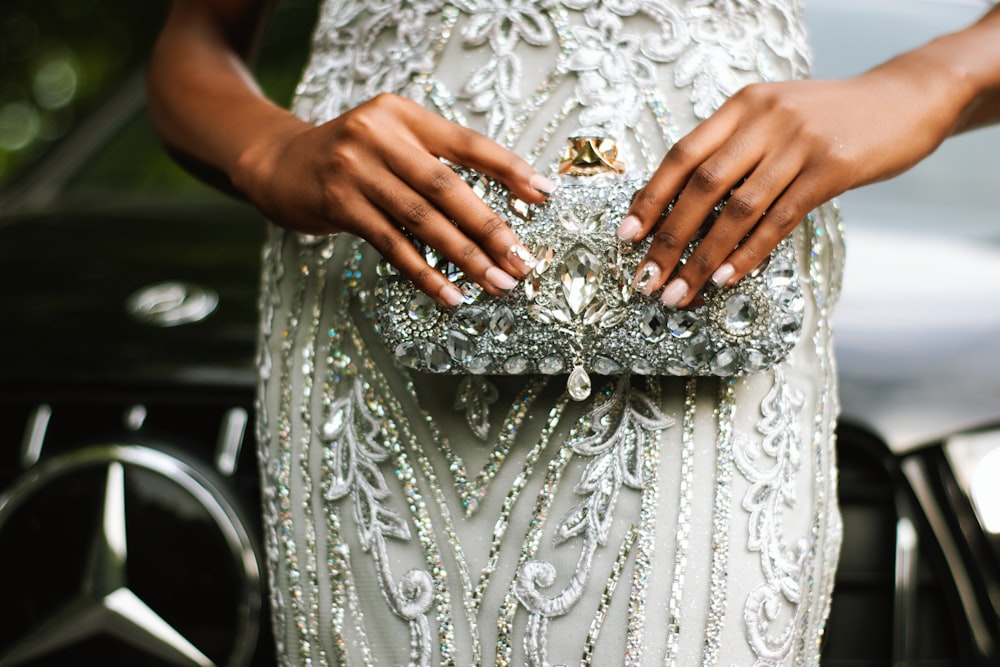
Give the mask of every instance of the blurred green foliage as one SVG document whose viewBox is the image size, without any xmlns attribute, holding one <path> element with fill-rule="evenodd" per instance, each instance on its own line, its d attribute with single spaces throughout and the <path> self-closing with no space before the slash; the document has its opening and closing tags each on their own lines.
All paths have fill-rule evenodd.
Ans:
<svg viewBox="0 0 1000 667">
<path fill-rule="evenodd" d="M 144 66 L 169 5 L 169 0 L 3 0 L 0 4 L 0 188 L 69 133 L 87 114 L 100 113 L 100 104 Z M 191 183 L 160 149 L 147 117 L 142 115 L 126 123 L 119 134 L 74 180 L 88 184 L 113 183 L 134 193 L 169 182 L 174 189 Z M 288 103 L 307 53 L 312 23 L 315 17 L 315 0 L 278 2 L 278 8 L 266 34 L 257 73 L 266 92 L 281 103 Z"/>
<path fill-rule="evenodd" d="M 5 0 L 0 5 L 0 183 L 4 182 L 23 164 L 36 157 L 52 143 L 68 133 L 80 118 L 93 110 L 104 96 L 147 56 L 168 5 L 166 0 Z"/>
</svg>

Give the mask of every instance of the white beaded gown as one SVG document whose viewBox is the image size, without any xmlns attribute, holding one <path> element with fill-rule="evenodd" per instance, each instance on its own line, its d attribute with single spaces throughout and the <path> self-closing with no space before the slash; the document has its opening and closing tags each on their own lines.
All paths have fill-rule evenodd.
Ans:
<svg viewBox="0 0 1000 667">
<path fill-rule="evenodd" d="M 804 284 L 804 329 L 787 361 L 745 377 L 594 376 L 594 393 L 582 402 L 566 396 L 566 375 L 453 375 L 408 371 L 379 340 L 371 312 L 378 256 L 355 236 L 309 237 L 272 228 L 264 252 L 258 429 L 264 496 L 264 531 L 280 665 L 628 666 L 796 666 L 817 665 L 842 532 L 837 506 L 833 430 L 838 408 L 830 336 L 830 311 L 837 297 L 843 257 L 840 223 L 831 205 L 814 212 L 794 233 Z M 807 77 L 810 58 L 798 0 L 327 0 L 321 9 L 311 55 L 293 108 L 298 115 L 319 124 L 384 91 L 399 93 L 501 142 L 550 175 L 567 137 L 584 126 L 614 136 L 630 165 L 652 170 L 669 146 L 741 87 L 755 81 Z"/>
</svg>

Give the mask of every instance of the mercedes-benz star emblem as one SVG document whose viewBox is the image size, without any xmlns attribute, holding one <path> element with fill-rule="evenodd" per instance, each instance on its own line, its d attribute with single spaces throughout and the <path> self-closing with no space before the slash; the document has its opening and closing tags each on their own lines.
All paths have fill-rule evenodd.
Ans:
<svg viewBox="0 0 1000 667">
<path fill-rule="evenodd" d="M 12 667 L 59 654 L 101 637 L 160 664 L 205 667 L 247 665 L 256 640 L 259 605 L 259 570 L 252 544 L 232 504 L 208 478 L 173 454 L 140 445 L 110 445 L 79 450 L 39 463 L 0 497 L 0 576 L 6 580 L 0 586 L 8 611 L 22 611 L 20 623 L 5 623 L 0 640 L 0 665 Z M 77 589 L 50 603 L 31 598 L 39 579 L 50 573 L 58 580 L 55 563 L 79 573 Z M 72 518 L 88 505 L 87 495 L 93 496 L 90 526 L 56 524 L 63 516 Z"/>
</svg>

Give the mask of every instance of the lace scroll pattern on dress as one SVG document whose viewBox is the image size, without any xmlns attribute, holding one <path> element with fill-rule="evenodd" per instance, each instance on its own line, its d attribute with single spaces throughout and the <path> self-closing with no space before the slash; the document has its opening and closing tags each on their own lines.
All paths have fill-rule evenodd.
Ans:
<svg viewBox="0 0 1000 667">
<path fill-rule="evenodd" d="M 796 666 L 815 663 L 839 540 L 830 441 L 836 411 L 828 322 L 842 263 L 839 223 L 825 209 L 807 223 L 798 243 L 812 286 L 808 307 L 818 321 L 802 353 L 823 384 L 799 406 L 791 373 L 775 372 L 753 380 L 611 380 L 583 403 L 573 404 L 544 376 L 528 376 L 494 393 L 493 380 L 433 384 L 449 393 L 441 409 L 428 407 L 411 371 L 395 367 L 372 347 L 370 310 L 376 265 L 371 248 L 348 238 L 306 238 L 273 230 L 264 259 L 258 422 L 264 478 L 265 546 L 271 569 L 277 647 L 286 665 L 436 665 L 607 664 L 689 664 L 692 651 L 704 665 L 737 651 L 740 664 Z M 809 59 L 797 0 L 567 0 L 535 3 L 524 0 L 328 0 L 321 11 L 313 53 L 295 102 L 296 113 L 318 124 L 384 91 L 405 95 L 516 150 L 543 170 L 555 160 L 565 137 L 584 126 L 617 136 L 631 165 L 652 169 L 670 145 L 746 83 L 805 76 Z M 663 554 L 655 514 L 671 496 L 679 503 L 674 551 Z M 767 472 L 780 461 L 779 469 L 813 481 L 813 498 L 798 498 L 794 511 L 782 486 Z M 735 594 L 730 569 L 747 563 L 742 547 L 751 543 L 755 593 Z M 611 437 L 609 429 L 631 410 L 650 422 L 626 419 L 629 443 L 642 443 L 643 463 L 637 467 L 634 446 Z M 706 441 L 717 450 L 708 514 L 701 495 Z M 776 532 L 768 520 L 780 514 L 811 517 L 808 528 Z M 719 534 L 707 553 L 710 569 L 698 573 L 699 530 Z M 755 483 L 763 496 L 748 511 L 735 487 Z M 590 436 L 609 446 L 604 454 L 573 449 Z M 742 399 L 763 382 L 774 389 L 770 399 Z M 572 579 L 585 554 L 601 567 Z M 601 512 L 611 512 L 613 529 L 602 546 Z M 759 615 L 765 601 L 780 606 L 780 621 Z M 664 467 L 668 443 L 680 450 L 675 468 Z M 554 587 L 539 587 L 549 564 L 559 577 Z M 485 516 L 489 524 L 472 539 L 463 531 Z M 652 559 L 669 571 L 654 589 Z M 755 418 L 756 430 L 735 419 L 735 408 Z M 587 417 L 610 405 L 618 407 L 584 426 Z M 604 489 L 617 489 L 617 502 L 608 503 Z M 580 626 L 579 644 L 566 640 Z M 557 526 L 565 538 L 550 545 Z M 777 556 L 793 554 L 794 567 Z"/>
</svg>

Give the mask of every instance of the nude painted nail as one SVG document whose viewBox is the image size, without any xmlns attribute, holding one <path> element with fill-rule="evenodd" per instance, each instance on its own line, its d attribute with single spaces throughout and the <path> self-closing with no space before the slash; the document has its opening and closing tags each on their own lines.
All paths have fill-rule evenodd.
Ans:
<svg viewBox="0 0 1000 667">
<path fill-rule="evenodd" d="M 721 287 L 725 286 L 735 273 L 734 267 L 729 263 L 725 263 L 718 268 L 713 274 L 710 279 L 711 283 L 717 287 Z"/>
<path fill-rule="evenodd" d="M 678 278 L 669 283 L 664 289 L 661 295 L 661 301 L 663 305 L 669 308 L 676 308 L 679 303 L 686 297 L 689 287 L 685 280 Z"/>
<path fill-rule="evenodd" d="M 641 223 L 637 217 L 633 215 L 627 215 L 620 224 L 616 232 L 618 238 L 623 241 L 634 241 L 641 230 Z"/>
<path fill-rule="evenodd" d="M 661 273 L 659 267 L 655 264 L 651 262 L 647 262 L 640 267 L 636 274 L 633 284 L 633 288 L 640 293 L 647 296 L 651 295 L 652 291 L 652 284 L 657 281 Z"/>
<path fill-rule="evenodd" d="M 550 179 L 539 174 L 535 174 L 529 178 L 529 185 L 537 191 L 547 196 L 551 194 L 556 189 L 556 183 Z"/>
<path fill-rule="evenodd" d="M 499 289 L 504 291 L 508 291 L 514 288 L 518 282 L 515 278 L 501 269 L 494 267 L 490 267 L 485 271 L 485 276 L 489 282 Z"/>
<path fill-rule="evenodd" d="M 537 265 L 537 260 L 527 248 L 518 244 L 513 244 L 509 250 L 510 254 L 521 262 L 529 270 L 533 268 Z"/>
<path fill-rule="evenodd" d="M 453 285 L 449 284 L 441 288 L 438 294 L 439 298 L 449 306 L 454 307 L 463 304 L 465 299 L 461 291 Z"/>
</svg>

